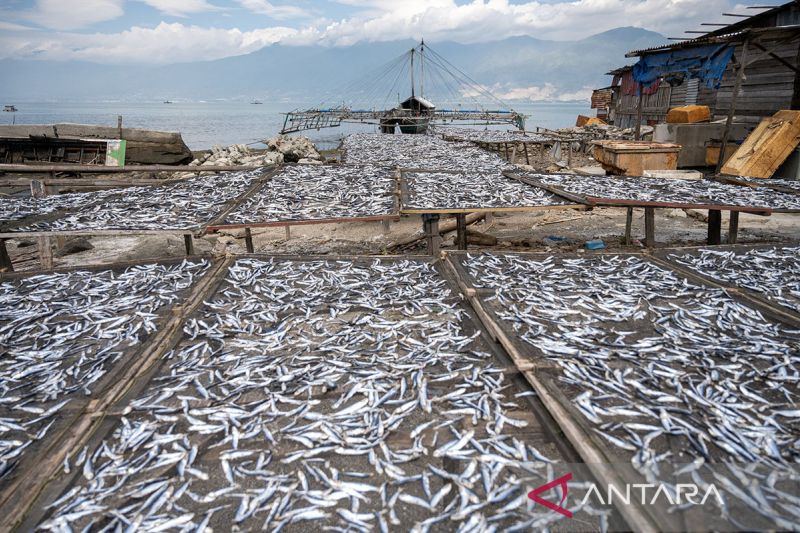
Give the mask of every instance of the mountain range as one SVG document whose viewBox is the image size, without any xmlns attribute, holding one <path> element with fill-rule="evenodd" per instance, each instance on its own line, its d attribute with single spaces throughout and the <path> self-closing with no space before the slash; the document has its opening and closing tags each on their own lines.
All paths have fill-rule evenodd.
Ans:
<svg viewBox="0 0 800 533">
<path fill-rule="evenodd" d="M 0 98 L 8 102 L 45 100 L 86 102 L 109 100 L 137 101 L 186 100 L 268 100 L 278 102 L 325 102 L 323 95 L 342 100 L 352 90 L 366 92 L 372 73 L 417 44 L 411 40 L 357 44 L 347 47 L 301 46 L 272 45 L 248 54 L 216 60 L 158 66 L 138 65 L 106 65 L 86 62 L 0 59 Z M 468 74 L 475 82 L 511 99 L 564 100 L 589 88 L 608 85 L 607 70 L 633 62 L 623 56 L 628 51 L 664 43 L 666 38 L 657 33 L 634 27 L 622 27 L 574 41 L 553 41 L 524 36 L 476 44 L 461 44 L 453 42 L 427 43 L 431 49 Z M 438 78 L 430 69 L 426 78 L 431 83 Z M 369 89 L 381 96 L 380 87 Z M 398 92 L 410 92 L 405 84 Z"/>
</svg>

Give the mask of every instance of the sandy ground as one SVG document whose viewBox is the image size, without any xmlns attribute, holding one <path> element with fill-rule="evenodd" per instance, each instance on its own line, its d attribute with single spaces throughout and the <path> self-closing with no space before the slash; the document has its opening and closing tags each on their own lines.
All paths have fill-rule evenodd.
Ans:
<svg viewBox="0 0 800 533">
<path fill-rule="evenodd" d="M 602 239 L 609 250 L 639 249 L 644 235 L 644 210 L 634 210 L 633 232 L 634 244 L 628 248 L 621 244 L 625 226 L 625 209 L 609 208 L 596 208 L 591 211 L 579 211 L 568 209 L 529 213 L 495 214 L 492 223 L 480 222 L 474 225 L 474 229 L 497 237 L 499 244 L 488 249 L 567 252 L 583 249 L 587 240 Z M 420 216 L 404 216 L 397 222 L 392 222 L 387 234 L 380 222 L 328 224 L 293 226 L 287 241 L 284 227 L 253 230 L 255 252 L 277 254 L 358 254 L 425 253 L 424 241 L 397 250 L 390 245 L 414 234 L 421 234 L 422 223 Z M 145 235 L 147 236 L 99 237 L 89 239 L 93 249 L 55 258 L 55 266 L 69 266 L 139 260 L 161 257 L 179 257 L 185 254 L 183 239 L 179 237 Z M 658 209 L 656 213 L 656 247 L 700 245 L 705 244 L 707 226 L 705 222 L 678 209 Z M 800 233 L 800 215 L 773 214 L 770 218 L 743 214 L 740 218 L 739 243 L 786 242 L 797 240 Z M 195 252 L 200 253 L 246 253 L 243 230 L 195 239 Z M 8 249 L 17 270 L 29 270 L 39 268 L 35 240 L 8 240 Z M 454 233 L 444 236 L 443 249 L 453 248 Z M 723 241 L 726 237 L 728 218 L 724 213 Z M 705 212 L 692 212 L 698 217 L 704 216 Z"/>
</svg>

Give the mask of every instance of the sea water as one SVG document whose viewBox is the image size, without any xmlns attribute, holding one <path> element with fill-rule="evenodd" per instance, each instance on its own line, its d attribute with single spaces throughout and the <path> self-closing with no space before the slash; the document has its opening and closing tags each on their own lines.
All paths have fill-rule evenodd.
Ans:
<svg viewBox="0 0 800 533">
<path fill-rule="evenodd" d="M 276 135 L 283 126 L 286 105 L 265 101 L 262 105 L 245 102 L 208 101 L 204 102 L 144 103 L 109 102 L 87 103 L 57 102 L 0 102 L 0 104 L 15 104 L 17 112 L 0 112 L 0 124 L 51 124 L 63 122 L 117 126 L 117 116 L 121 115 L 124 127 L 180 132 L 187 145 L 194 150 L 207 149 L 214 145 L 249 144 L 259 147 L 262 141 Z M 592 115 L 587 102 L 524 102 L 512 104 L 515 110 L 528 115 L 525 128 L 533 131 L 537 126 L 552 129 L 573 126 L 578 114 Z M 340 127 L 302 132 L 323 149 L 335 149 L 343 136 L 355 132 L 377 132 L 376 125 L 344 124 Z M 492 129 L 514 129 L 510 126 L 502 125 Z"/>
</svg>

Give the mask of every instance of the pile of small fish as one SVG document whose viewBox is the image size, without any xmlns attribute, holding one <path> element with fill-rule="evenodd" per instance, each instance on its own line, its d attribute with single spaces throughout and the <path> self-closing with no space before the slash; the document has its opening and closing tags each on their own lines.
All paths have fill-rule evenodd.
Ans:
<svg viewBox="0 0 800 533">
<path fill-rule="evenodd" d="M 332 165 L 298 165 L 283 168 L 266 183 L 256 194 L 245 201 L 225 219 L 227 224 L 238 224 L 293 220 L 311 220 L 389 215 L 395 211 L 394 192 L 397 186 L 393 171 L 385 167 Z"/>
<path fill-rule="evenodd" d="M 432 172 L 411 172 L 402 174 L 408 186 L 408 197 L 406 209 L 480 208 L 495 207 L 502 208 L 567 205 L 569 202 L 542 189 L 530 186 L 505 176 L 499 172 L 495 172 L 484 174 L 460 172 L 456 173 Z"/>
<path fill-rule="evenodd" d="M 538 142 L 552 141 L 553 137 L 547 135 L 522 131 L 487 130 L 463 128 L 448 128 L 440 129 L 440 134 L 445 140 L 458 141 L 495 143 Z"/>
<path fill-rule="evenodd" d="M 575 259 L 510 255 L 467 256 L 464 264 L 477 286 L 495 289 L 488 302 L 500 319 L 510 324 L 518 337 L 558 367 L 559 387 L 604 441 L 629 458 L 633 467 L 651 483 L 661 479 L 660 474 L 676 464 L 688 463 L 682 471 L 701 487 L 713 480 L 728 505 L 721 505 L 720 516 L 741 528 L 752 529 L 752 517 L 759 516 L 786 530 L 800 528 L 800 508 L 797 504 L 797 464 L 800 460 L 800 389 L 800 331 L 768 321 L 757 311 L 730 297 L 725 291 L 694 284 L 639 257 L 600 256 Z M 748 512 L 733 514 L 733 505 Z"/>
<path fill-rule="evenodd" d="M 762 187 L 777 187 L 785 189 L 794 193 L 800 194 L 800 181 L 795 179 L 787 180 L 789 179 L 769 178 L 759 178 L 736 176 L 736 180 Z"/>
<path fill-rule="evenodd" d="M 284 529 L 354 531 L 380 530 L 525 531 L 543 529 L 564 517 L 528 500 L 527 491 L 553 478 L 554 463 L 528 442 L 522 405 L 531 391 L 520 392 L 494 363 L 456 297 L 431 264 L 414 260 L 303 262 L 249 259 L 235 261 L 224 284 L 184 326 L 184 340 L 167 356 L 152 383 L 129 404 L 117 428 L 102 443 L 76 454 L 64 469 L 75 474 L 73 484 L 50 505 L 42 529 L 167 530 L 278 530 Z M 603 528 L 609 511 L 577 503 L 569 508 L 594 529 Z"/>
<path fill-rule="evenodd" d="M 352 134 L 343 140 L 344 158 L 348 164 L 377 164 L 395 168 L 412 169 L 468 171 L 478 173 L 499 172 L 506 168 L 514 168 L 496 154 L 479 148 L 471 143 L 449 142 L 435 136 L 415 135 L 360 134 Z"/>
<path fill-rule="evenodd" d="M 726 184 L 711 180 L 683 180 L 677 179 L 617 176 L 581 176 L 573 175 L 520 172 L 518 174 L 573 194 L 612 200 L 633 200 L 647 202 L 653 202 L 769 208 L 776 210 L 800 210 L 800 196 L 767 188 L 755 188 Z"/>
<path fill-rule="evenodd" d="M 119 273 L 109 270 L 43 274 L 0 281 L 0 479 L 12 472 L 26 448 L 43 437 L 56 421 L 56 415 L 78 397 L 91 395 L 96 385 L 124 355 L 128 349 L 139 344 L 155 331 L 158 313 L 171 304 L 209 267 L 207 261 L 183 262 L 176 265 L 149 264 L 131 267 Z"/>
<path fill-rule="evenodd" d="M 715 280 L 752 290 L 770 300 L 800 313 L 800 247 L 777 247 L 752 249 L 745 251 L 701 249 L 696 253 L 670 254 L 669 259 L 709 277 Z"/>
<path fill-rule="evenodd" d="M 226 203 L 244 194 L 254 181 L 263 175 L 263 169 L 200 176 L 165 185 L 129 188 L 114 196 L 96 202 L 51 221 L 41 221 L 13 229 L 14 232 L 92 230 L 193 230 L 213 220 L 223 209 Z"/>
<path fill-rule="evenodd" d="M 63 194 L 48 196 L 42 198 L 24 197 L 0 196 L 0 225 L 7 222 L 21 220 L 29 217 L 45 215 L 62 210 L 78 209 L 106 199 L 120 193 L 119 188 L 100 191 Z"/>
</svg>

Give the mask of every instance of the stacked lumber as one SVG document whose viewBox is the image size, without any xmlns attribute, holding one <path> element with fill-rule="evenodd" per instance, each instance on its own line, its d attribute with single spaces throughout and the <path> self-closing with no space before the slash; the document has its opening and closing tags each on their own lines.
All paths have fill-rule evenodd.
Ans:
<svg viewBox="0 0 800 533">
<path fill-rule="evenodd" d="M 790 110 L 781 110 L 771 117 L 763 119 L 756 129 L 746 138 L 744 142 L 726 162 L 721 170 L 722 174 L 763 178 L 770 178 L 774 173 L 795 149 L 800 142 L 800 111 Z"/>
</svg>

